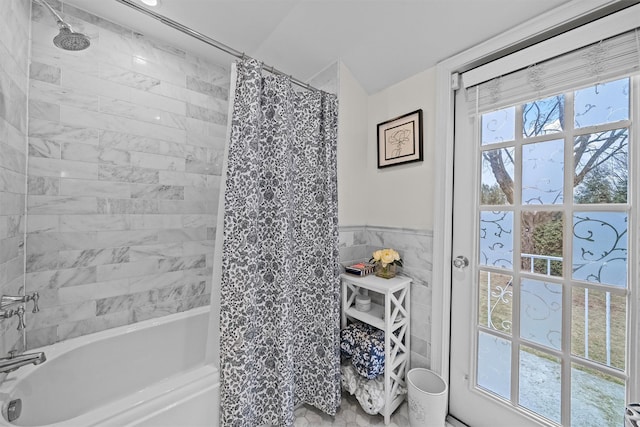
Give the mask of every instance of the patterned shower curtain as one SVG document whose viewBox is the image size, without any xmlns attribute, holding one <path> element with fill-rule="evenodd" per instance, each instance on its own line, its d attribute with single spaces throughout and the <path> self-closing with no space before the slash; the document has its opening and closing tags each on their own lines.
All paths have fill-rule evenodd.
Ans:
<svg viewBox="0 0 640 427">
<path fill-rule="evenodd" d="M 340 404 L 339 334 L 339 290 L 336 157 L 337 127 L 337 101 L 335 96 L 318 91 L 295 92 L 288 76 L 263 76 L 260 62 L 250 59 L 237 62 L 237 79 L 231 123 L 224 206 L 224 236 L 222 260 L 220 327 L 222 426 L 292 426 L 294 405 L 308 403 L 333 416 Z"/>
</svg>

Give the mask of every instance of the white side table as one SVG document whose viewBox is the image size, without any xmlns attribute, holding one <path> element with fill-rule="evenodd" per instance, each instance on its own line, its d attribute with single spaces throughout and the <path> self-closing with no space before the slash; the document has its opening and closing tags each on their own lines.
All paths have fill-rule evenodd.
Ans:
<svg viewBox="0 0 640 427">
<path fill-rule="evenodd" d="M 350 320 L 357 320 L 375 327 L 385 332 L 385 358 L 384 385 L 385 405 L 379 413 L 384 416 L 385 424 L 389 424 L 391 415 L 405 399 L 405 394 L 397 395 L 398 387 L 406 387 L 406 375 L 409 369 L 410 357 L 410 288 L 411 278 L 403 276 L 397 276 L 391 279 L 380 278 L 374 275 L 360 277 L 346 273 L 341 275 L 342 287 L 342 305 L 341 328 L 346 327 Z M 372 298 L 371 309 L 367 312 L 358 311 L 355 307 L 355 299 L 361 289 L 366 289 Z M 373 302 L 376 298 L 371 292 L 379 294 L 383 297 L 383 305 Z"/>
</svg>

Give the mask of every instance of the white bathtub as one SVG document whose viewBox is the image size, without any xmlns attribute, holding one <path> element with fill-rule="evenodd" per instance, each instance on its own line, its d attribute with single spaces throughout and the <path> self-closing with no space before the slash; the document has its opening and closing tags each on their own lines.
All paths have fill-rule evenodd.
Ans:
<svg viewBox="0 0 640 427">
<path fill-rule="evenodd" d="M 37 366 L 28 365 L 10 374 L 0 387 L 0 398 L 3 415 L 0 419 L 0 426 L 48 426 L 52 427 L 125 426 L 217 426 L 219 418 L 219 375 L 216 368 L 204 364 L 209 312 L 208 306 L 185 312 L 92 334 L 34 350 L 46 352 L 47 361 Z M 6 419 L 7 407 L 10 401 L 18 398 L 22 400 L 22 415 L 11 424 Z"/>
</svg>

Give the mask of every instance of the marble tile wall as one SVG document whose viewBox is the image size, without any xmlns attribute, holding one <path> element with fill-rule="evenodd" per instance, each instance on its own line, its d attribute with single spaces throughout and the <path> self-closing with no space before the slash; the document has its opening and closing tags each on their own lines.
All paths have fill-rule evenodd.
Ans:
<svg viewBox="0 0 640 427">
<path fill-rule="evenodd" d="M 411 286 L 411 367 L 430 368 L 431 337 L 432 287 L 431 279 L 433 252 L 433 235 L 432 231 L 370 226 L 354 226 L 352 227 L 340 227 L 340 256 L 341 262 L 346 263 L 369 259 L 373 251 L 384 248 L 394 248 L 399 252 L 403 260 L 402 274 L 409 276 L 413 279 Z"/>
<path fill-rule="evenodd" d="M 212 64 L 201 58 L 65 4 L 63 17 L 77 30 L 91 37 L 91 48 L 80 52 L 67 52 L 54 47 L 52 40 L 58 29 L 48 12 L 34 1 L 32 16 L 32 36 L 30 73 L 26 269 L 27 292 L 39 291 L 41 312 L 28 318 L 27 346 L 34 347 L 125 324 L 209 304 L 217 206 L 226 128 L 229 67 Z M 51 3 L 60 10 L 59 2 Z"/>
<path fill-rule="evenodd" d="M 0 5 L 0 294 L 17 295 L 21 293 L 24 280 L 24 251 L 21 244 L 24 240 L 24 220 L 27 144 L 26 138 L 27 122 L 28 68 L 30 6 L 27 0 L 1 0 Z M 22 349 L 22 336 L 17 330 L 17 316 L 0 320 L 0 358 L 13 348 Z"/>
</svg>

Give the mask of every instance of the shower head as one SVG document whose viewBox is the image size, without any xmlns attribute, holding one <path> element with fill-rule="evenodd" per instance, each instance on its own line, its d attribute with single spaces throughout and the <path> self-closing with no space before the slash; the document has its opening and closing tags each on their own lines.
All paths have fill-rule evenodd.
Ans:
<svg viewBox="0 0 640 427">
<path fill-rule="evenodd" d="M 88 37 L 81 33 L 74 32 L 70 27 L 63 23 L 60 26 L 60 31 L 58 35 L 54 37 L 53 42 L 56 47 L 70 51 L 77 51 L 87 49 L 90 45 L 90 41 Z"/>
<path fill-rule="evenodd" d="M 84 50 L 90 46 L 90 38 L 83 34 L 73 31 L 70 25 L 66 23 L 58 13 L 44 0 L 37 0 L 41 3 L 46 6 L 55 17 L 60 30 L 58 35 L 54 37 L 53 42 L 56 47 L 66 50 L 75 51 Z"/>
</svg>

